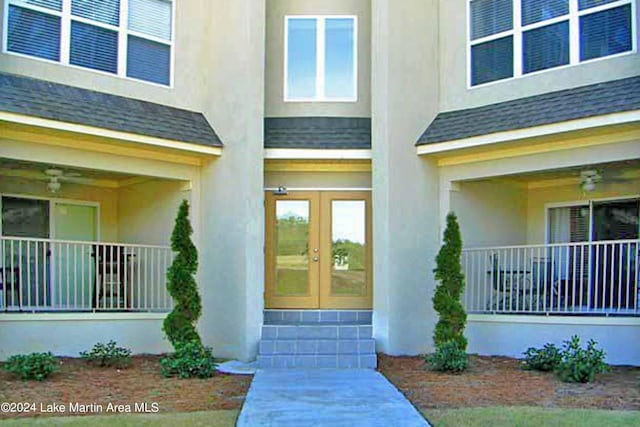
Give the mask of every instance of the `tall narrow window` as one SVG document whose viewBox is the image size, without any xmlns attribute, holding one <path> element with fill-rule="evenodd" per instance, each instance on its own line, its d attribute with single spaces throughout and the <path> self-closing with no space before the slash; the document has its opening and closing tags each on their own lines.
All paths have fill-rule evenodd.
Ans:
<svg viewBox="0 0 640 427">
<path fill-rule="evenodd" d="M 319 17 L 291 16 L 285 18 L 285 101 L 356 101 L 357 95 L 357 21 L 355 16 L 325 16 Z"/>
</svg>

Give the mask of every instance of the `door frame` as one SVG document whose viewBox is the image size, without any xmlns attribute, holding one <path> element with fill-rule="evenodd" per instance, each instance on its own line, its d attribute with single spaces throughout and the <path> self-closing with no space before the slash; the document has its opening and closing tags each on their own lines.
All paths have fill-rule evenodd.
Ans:
<svg viewBox="0 0 640 427">
<path fill-rule="evenodd" d="M 319 190 L 290 191 L 285 195 L 278 195 L 270 191 L 265 191 L 265 307 L 277 309 L 371 309 L 373 298 L 372 261 L 372 221 L 371 194 L 370 190 L 346 190 L 341 191 L 320 189 Z M 332 218 L 331 204 L 333 200 L 358 201 L 365 201 L 365 283 L 366 293 L 361 296 L 331 296 L 332 238 L 331 234 Z M 309 212 L 309 258 L 308 294 L 299 296 L 277 296 L 275 292 L 276 265 L 275 252 L 276 215 L 275 204 L 277 200 L 306 200 L 310 201 Z M 318 261 L 313 260 L 317 255 Z"/>
</svg>

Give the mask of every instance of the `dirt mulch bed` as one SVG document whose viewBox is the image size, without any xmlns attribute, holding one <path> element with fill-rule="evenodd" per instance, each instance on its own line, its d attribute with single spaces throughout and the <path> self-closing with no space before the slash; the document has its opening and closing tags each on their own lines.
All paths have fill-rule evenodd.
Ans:
<svg viewBox="0 0 640 427">
<path fill-rule="evenodd" d="M 39 409 L 41 403 L 45 405 L 51 403 L 64 404 L 67 408 L 65 415 L 73 414 L 68 411 L 70 401 L 85 404 L 97 403 L 106 407 L 109 402 L 115 404 L 132 405 L 136 402 L 158 403 L 160 413 L 230 409 L 240 409 L 251 382 L 251 376 L 217 374 L 209 379 L 191 379 L 163 378 L 160 373 L 160 356 L 134 356 L 131 367 L 123 369 L 92 367 L 80 359 L 62 358 L 61 369 L 45 381 L 22 381 L 10 375 L 5 370 L 0 370 L 0 402 L 35 402 L 38 409 L 35 413 L 11 414 L 0 412 L 0 419 L 21 416 L 60 415 L 62 414 L 42 414 Z"/>
<path fill-rule="evenodd" d="M 470 356 L 468 372 L 457 375 L 446 374 L 429 371 L 422 357 L 394 357 L 383 355 L 379 357 L 379 371 L 398 387 L 413 404 L 422 409 L 435 408 L 451 408 L 497 406 L 531 406 L 631 410 L 640 410 L 640 367 L 613 367 L 610 373 L 598 375 L 594 383 L 588 384 L 576 384 L 564 383 L 557 379 L 554 374 L 521 370 L 521 361 L 504 357 L 496 357 Z"/>
</svg>

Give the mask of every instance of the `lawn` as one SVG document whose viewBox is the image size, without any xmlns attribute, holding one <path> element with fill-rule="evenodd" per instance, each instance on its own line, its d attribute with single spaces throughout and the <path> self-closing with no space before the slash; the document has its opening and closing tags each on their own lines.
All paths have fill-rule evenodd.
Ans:
<svg viewBox="0 0 640 427">
<path fill-rule="evenodd" d="M 498 427 L 537 427 L 541 426 L 558 427 L 624 427 L 640 425 L 640 411 L 620 411 L 576 409 L 551 409 L 531 407 L 487 407 L 489 408 L 434 409 L 423 412 L 425 416 L 435 427 L 483 427 L 487 426 Z"/>
</svg>

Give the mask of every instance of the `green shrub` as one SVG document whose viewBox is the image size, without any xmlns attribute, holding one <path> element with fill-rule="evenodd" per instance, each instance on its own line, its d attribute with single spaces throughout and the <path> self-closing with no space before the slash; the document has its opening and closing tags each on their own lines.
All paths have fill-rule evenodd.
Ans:
<svg viewBox="0 0 640 427">
<path fill-rule="evenodd" d="M 583 383 L 592 382 L 596 374 L 609 371 L 609 366 L 604 362 L 606 354 L 604 350 L 596 348 L 597 343 L 593 340 L 589 340 L 586 349 L 581 348 L 579 336 L 574 335 L 569 341 L 565 341 L 563 347 L 561 360 L 556 368 L 556 372 L 559 378 L 565 382 L 579 382 Z"/>
<path fill-rule="evenodd" d="M 528 348 L 524 354 L 525 358 L 524 365 L 524 369 L 543 371 L 554 371 L 562 359 L 560 349 L 553 344 L 548 343 L 542 348 L 536 348 L 532 347 Z"/>
<path fill-rule="evenodd" d="M 195 327 L 197 321 L 201 314 L 202 305 L 194 276 L 198 266 L 198 257 L 197 250 L 191 239 L 192 227 L 189 221 L 189 203 L 184 199 L 179 208 L 171 238 L 171 246 L 176 255 L 167 273 L 167 288 L 174 301 L 174 308 L 167 316 L 163 323 L 163 330 L 176 351 L 180 344 L 196 341 L 200 344 L 201 340 Z"/>
<path fill-rule="evenodd" d="M 433 305 L 439 316 L 434 333 L 434 343 L 437 348 L 449 341 L 456 341 L 458 349 L 464 352 L 467 346 L 467 340 L 463 334 L 465 328 L 467 315 L 460 300 L 465 284 L 461 264 L 461 258 L 462 242 L 458 222 L 454 213 L 449 213 L 446 218 L 447 224 L 444 234 L 444 242 L 439 251 L 436 258 L 435 278 L 438 282 L 433 299 Z"/>
<path fill-rule="evenodd" d="M 15 355 L 10 357 L 4 365 L 4 369 L 10 373 L 18 376 L 23 380 L 34 380 L 43 381 L 53 373 L 59 370 L 59 365 L 58 360 L 49 352 L 44 353 L 34 353 L 23 355 Z"/>
<path fill-rule="evenodd" d="M 436 371 L 457 373 L 465 370 L 467 366 L 467 356 L 465 351 L 459 347 L 459 344 L 455 341 L 448 341 L 437 347 L 435 353 L 426 357 L 426 360 L 432 370 Z"/>
<path fill-rule="evenodd" d="M 196 341 L 179 344 L 175 352 L 168 355 L 161 360 L 161 372 L 164 377 L 171 377 L 176 376 L 180 378 L 208 378 L 213 376 L 216 367 L 211 348 L 203 347 L 200 342 Z"/>
<path fill-rule="evenodd" d="M 95 344 L 90 352 L 80 352 L 80 357 L 90 363 L 103 367 L 108 367 L 125 368 L 131 364 L 131 350 L 123 347 L 118 347 L 115 341 L 110 341 L 106 344 L 100 343 Z"/>
</svg>

